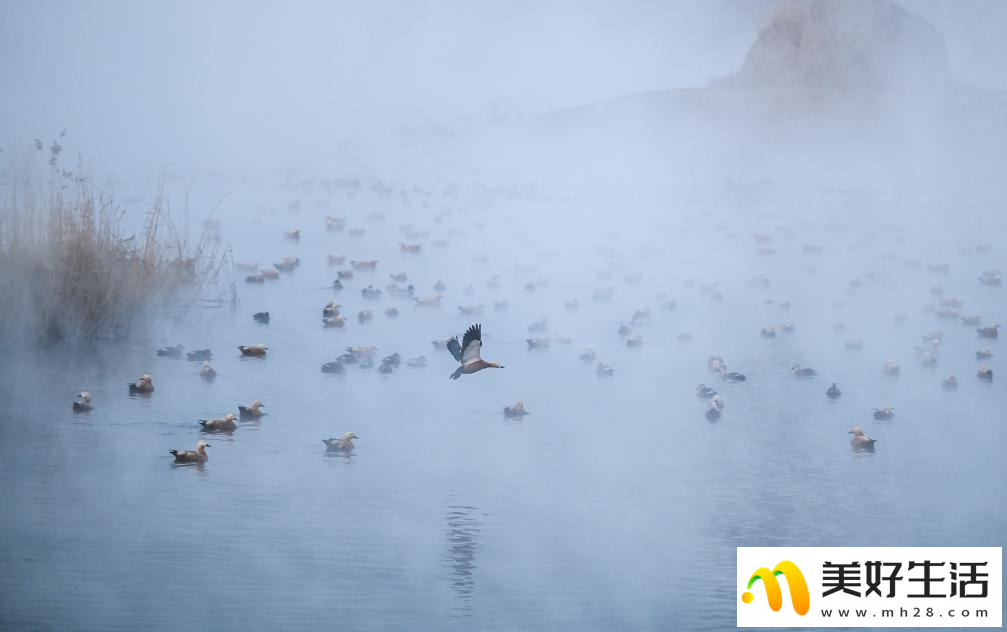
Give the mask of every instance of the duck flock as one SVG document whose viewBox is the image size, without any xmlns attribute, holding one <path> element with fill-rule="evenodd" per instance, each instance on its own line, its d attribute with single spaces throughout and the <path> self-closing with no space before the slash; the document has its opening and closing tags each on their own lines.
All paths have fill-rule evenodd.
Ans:
<svg viewBox="0 0 1007 632">
<path fill-rule="evenodd" d="M 423 290 L 410 270 L 387 272 L 379 259 L 359 260 L 329 253 L 309 266 L 336 297 L 320 305 L 319 328 L 340 330 L 364 327 L 376 318 L 393 320 L 413 310 L 439 310 L 451 295 L 442 279 Z M 920 366 L 936 371 L 946 354 L 973 354 L 977 364 L 973 380 L 990 385 L 994 374 L 989 365 L 999 330 L 994 314 L 972 313 L 954 290 L 931 280 L 947 277 L 951 264 L 885 253 L 888 269 L 853 275 L 847 281 L 845 296 L 854 296 L 862 286 L 895 284 L 898 274 L 930 283 L 929 294 L 921 297 L 921 312 L 938 323 L 975 330 L 976 349 L 945 349 L 945 333 L 939 328 L 922 332 L 912 351 Z M 611 324 L 610 337 L 628 349 L 643 349 L 645 328 L 652 322 L 681 308 L 681 297 L 674 298 L 662 287 L 661 272 L 610 265 L 596 271 L 597 286 L 579 296 L 563 297 L 554 307 L 572 318 L 590 317 L 590 305 L 609 302 L 621 287 L 653 289 L 651 305 L 638 305 L 624 322 Z M 455 366 L 445 377 L 492 380 L 489 369 L 505 369 L 501 348 L 493 349 L 492 360 L 484 357 L 483 325 L 473 321 L 487 314 L 483 303 L 458 304 L 456 316 L 469 324 L 459 332 L 450 322 L 428 336 L 437 362 Z M 519 282 L 524 294 L 501 292 L 507 270 L 495 270 L 486 281 L 487 254 L 471 255 L 472 283 L 460 292 L 467 297 L 481 277 L 487 291 L 495 293 L 493 313 L 505 312 L 512 302 L 551 301 L 550 281 L 533 262 L 515 264 L 515 277 L 538 277 Z M 707 358 L 706 372 L 710 377 L 694 388 L 701 407 L 695 416 L 714 422 L 727 418 L 733 385 L 764 381 L 766 376 L 732 370 L 723 356 L 715 353 Z M 319 366 L 322 373 L 335 374 L 374 369 L 387 375 L 402 368 L 423 369 L 433 362 L 422 354 L 406 358 L 396 352 L 378 359 L 381 341 L 370 345 L 346 346 L 341 354 Z M 447 214 L 419 214 L 429 226 L 399 225 L 402 236 L 384 233 L 382 237 L 404 257 L 422 257 L 429 249 L 450 250 L 453 239 L 463 240 L 464 233 L 454 228 L 437 232 Z M 256 399 L 218 418 L 197 420 L 192 428 L 199 437 L 193 450 L 170 449 L 175 462 L 200 464 L 208 461 L 206 434 L 235 432 L 243 422 L 263 418 L 265 403 Z M 301 257 L 291 254 L 270 265 L 235 263 L 235 269 L 254 296 L 256 285 L 283 283 L 284 276 L 303 274 Z M 895 406 L 881 401 L 861 419 L 851 419 L 850 444 L 854 451 L 873 451 L 878 440 L 865 433 L 862 423 L 895 419 Z M 156 349 L 155 356 L 199 363 L 199 377 L 211 383 L 218 377 L 211 348 L 189 350 L 181 344 Z M 313 228 L 335 244 L 362 237 L 366 231 L 351 218 L 325 214 Z M 554 344 L 568 346 L 574 342 L 571 336 L 552 334 L 551 318 L 543 317 L 527 325 L 527 352 L 547 350 Z M 792 362 L 789 379 L 800 381 L 822 378 L 829 387 L 821 393 L 823 401 L 836 401 L 846 396 L 842 380 L 816 368 Z M 400 189 L 379 180 L 342 179 L 339 184 L 357 190 L 368 188 L 387 198 L 412 199 L 436 196 L 418 187 Z M 787 239 L 757 231 L 750 232 L 758 258 L 773 258 L 782 242 L 793 241 L 793 229 L 785 226 L 778 231 Z M 800 323 L 788 321 L 774 324 L 751 323 L 751 335 L 769 343 L 793 334 Z M 723 279 L 699 281 L 690 278 L 684 282 L 714 310 L 723 297 Z M 616 368 L 600 359 L 593 346 L 581 346 L 577 358 L 582 365 L 590 365 L 598 379 L 616 378 Z M 903 370 L 893 359 L 864 360 L 859 371 L 897 379 Z M 327 451 L 349 453 L 355 449 L 356 433 L 347 430 L 335 437 L 321 439 Z M 969 277 L 972 284 L 995 291 L 1002 283 L 999 269 L 978 269 Z M 153 374 L 145 373 L 127 386 L 130 396 L 156 397 Z M 270 347 L 264 343 L 234 345 L 238 356 L 269 361 Z M 769 274 L 747 272 L 742 282 L 752 288 L 766 290 L 773 284 Z M 954 393 L 959 387 L 959 376 L 934 374 L 933 388 Z M 522 400 L 502 407 L 504 419 L 521 419 L 530 413 Z M 74 413 L 90 413 L 95 405 L 89 392 L 81 392 L 73 403 Z M 275 319 L 275 312 L 249 310 L 246 317 L 267 328 Z M 301 227 L 277 233 L 275 242 L 297 244 L 303 236 Z M 801 299 L 764 298 L 763 302 L 785 311 Z M 842 345 L 848 354 L 864 350 L 864 340 L 851 336 Z M 822 252 L 820 245 L 804 244 L 799 255 L 812 257 Z M 991 246 L 980 244 L 967 247 L 970 254 L 989 255 Z M 674 337 L 679 344 L 691 342 L 693 334 L 684 330 Z M 601 240 L 596 246 L 602 253 L 615 248 Z M 651 288 L 643 283 L 644 273 L 657 280 Z M 540 258 L 563 256 L 563 252 L 541 252 Z M 904 324 L 907 315 L 897 312 L 893 321 Z M 845 323 L 835 322 L 834 332 L 845 332 Z M 621 282 L 611 282 L 621 272 Z"/>
</svg>

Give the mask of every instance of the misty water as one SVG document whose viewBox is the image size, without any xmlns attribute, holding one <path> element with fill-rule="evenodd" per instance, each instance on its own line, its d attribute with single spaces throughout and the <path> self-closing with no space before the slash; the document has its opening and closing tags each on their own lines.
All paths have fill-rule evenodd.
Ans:
<svg viewBox="0 0 1007 632">
<path fill-rule="evenodd" d="M 997 264 L 1003 217 L 974 210 L 922 222 L 892 212 L 879 222 L 866 213 L 810 223 L 800 211 L 733 203 L 687 210 L 626 206 L 516 191 L 419 192 L 396 182 L 396 194 L 340 191 L 315 204 L 318 184 L 293 187 L 265 187 L 218 217 L 238 261 L 272 262 L 298 255 L 301 267 L 261 286 L 239 282 L 239 303 L 150 319 L 149 336 L 98 345 L 87 353 L 54 351 L 9 358 L 4 370 L 0 460 L 4 489 L 0 622 L 15 628 L 129 629 L 166 627 L 179 618 L 215 629 L 349 627 L 356 629 L 722 629 L 735 625 L 734 547 L 758 545 L 997 546 L 1007 529 L 1002 503 L 1007 470 L 996 446 L 1005 440 L 1003 389 L 974 377 L 979 364 L 1000 370 L 997 340 L 978 340 L 974 327 L 935 318 L 933 285 L 963 299 L 967 313 L 1003 314 L 1004 293 L 975 279 Z M 192 449 L 202 434 L 195 420 L 221 416 L 259 398 L 269 414 L 228 434 L 210 434 L 209 461 L 202 467 L 174 465 L 168 449 Z M 448 380 L 457 363 L 431 342 L 460 334 L 474 321 L 484 325 L 483 356 L 507 367 Z M 384 355 L 427 356 L 426 368 L 400 367 L 388 375 L 351 365 L 342 376 L 319 371 L 348 347 L 369 344 Z M 441 307 L 416 306 L 406 298 L 364 299 L 362 287 L 386 287 L 396 272 L 405 272 L 421 297 L 440 279 L 446 286 Z M 204 383 L 197 362 L 155 356 L 157 347 L 212 348 L 218 379 Z M 376 272 L 358 271 L 335 292 L 327 254 L 379 261 Z M 937 368 L 923 367 L 912 349 L 934 329 L 945 333 Z M 727 405 L 719 422 L 708 421 L 694 389 L 701 382 L 715 387 Z M 398 251 L 406 223 L 431 231 L 419 255 Z M 321 440 L 351 431 L 360 437 L 352 454 L 327 452 Z M 874 453 L 852 451 L 847 430 L 859 424 L 878 442 Z M 706 369 L 709 355 L 720 355 L 746 382 L 725 382 Z M 321 327 L 321 308 L 335 299 L 348 319 L 343 329 Z M 651 317 L 632 326 L 644 344 L 630 349 L 617 329 L 648 307 Z M 128 396 L 126 384 L 147 371 L 157 387 L 151 396 Z M 606 379 L 577 356 L 588 346 L 615 371 Z M 71 412 L 72 395 L 89 389 L 96 407 L 85 415 Z M 531 413 L 521 421 L 505 420 L 501 408 L 521 399 Z M 268 344 L 267 358 L 241 358 L 237 344 Z M 342 232 L 324 230 L 327 211 L 348 219 Z M 875 422 L 871 412 L 886 403 L 896 407 L 894 419 Z M 798 379 L 790 370 L 795 363 L 817 369 L 818 377 Z M 551 336 L 549 349 L 529 351 L 526 338 Z M 954 373 L 962 384 L 957 392 L 942 392 L 940 380 Z M 484 304 L 482 316 L 460 315 L 457 305 Z M 881 374 L 887 358 L 902 366 L 898 378 Z M 528 326 L 545 317 L 549 332 L 529 334 Z M 978 364 L 974 352 L 991 346 L 996 356 Z M 834 402 L 824 395 L 833 380 L 844 393 Z M 599 288 L 615 288 L 608 302 L 592 298 Z M 254 323 L 253 312 L 270 311 L 269 325 Z M 295 244 L 282 234 L 299 226 L 303 237 Z M 356 322 L 363 308 L 375 312 L 369 324 Z M 759 336 L 768 325 L 778 327 L 775 340 Z M 946 275 L 928 270 L 949 262 Z"/>
</svg>

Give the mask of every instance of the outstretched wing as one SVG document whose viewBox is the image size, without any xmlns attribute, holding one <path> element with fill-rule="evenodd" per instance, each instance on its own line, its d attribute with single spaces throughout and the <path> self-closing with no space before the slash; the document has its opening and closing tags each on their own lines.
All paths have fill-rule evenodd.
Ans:
<svg viewBox="0 0 1007 632">
<path fill-rule="evenodd" d="M 456 336 L 452 336 L 446 343 L 447 348 L 455 359 L 460 362 L 462 361 L 462 348 Z"/>
<path fill-rule="evenodd" d="M 474 324 L 465 332 L 462 343 L 462 353 L 460 361 L 464 364 L 480 358 L 481 346 L 481 324 Z"/>
</svg>

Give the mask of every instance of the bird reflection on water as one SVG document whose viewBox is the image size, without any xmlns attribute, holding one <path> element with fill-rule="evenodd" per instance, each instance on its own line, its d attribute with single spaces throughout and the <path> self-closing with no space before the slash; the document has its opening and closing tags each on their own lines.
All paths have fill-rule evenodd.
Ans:
<svg viewBox="0 0 1007 632">
<path fill-rule="evenodd" d="M 451 589 L 455 592 L 457 604 L 452 609 L 454 616 L 469 616 L 472 610 L 471 601 L 475 587 L 475 556 L 482 523 L 474 515 L 478 508 L 467 506 L 449 506 L 446 515 L 448 526 L 446 533 L 448 548 L 445 560 L 450 572 Z"/>
</svg>

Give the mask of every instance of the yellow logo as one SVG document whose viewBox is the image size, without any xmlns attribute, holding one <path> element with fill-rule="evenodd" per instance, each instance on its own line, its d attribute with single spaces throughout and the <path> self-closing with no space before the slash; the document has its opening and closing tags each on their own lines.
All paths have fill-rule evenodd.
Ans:
<svg viewBox="0 0 1007 632">
<path fill-rule="evenodd" d="M 809 611 L 810 601 L 808 587 L 805 579 L 799 568 L 793 563 L 789 561 L 782 561 L 771 571 L 763 566 L 755 571 L 748 582 L 747 588 L 751 588 L 755 581 L 761 579 L 765 587 L 770 608 L 774 611 L 779 611 L 782 606 L 782 591 L 776 576 L 783 574 L 789 588 L 794 609 L 797 614 L 803 616 Z M 751 592 L 746 591 L 742 595 L 742 601 L 747 604 L 752 602 L 754 598 Z"/>
</svg>

